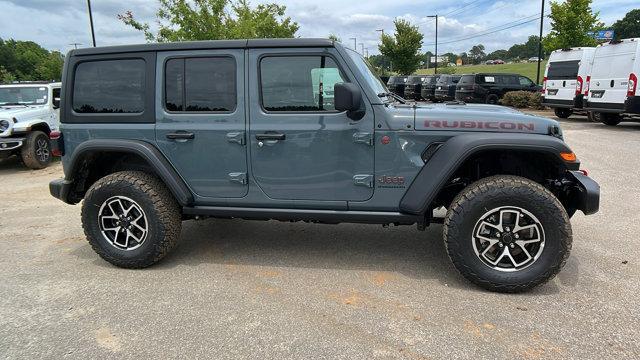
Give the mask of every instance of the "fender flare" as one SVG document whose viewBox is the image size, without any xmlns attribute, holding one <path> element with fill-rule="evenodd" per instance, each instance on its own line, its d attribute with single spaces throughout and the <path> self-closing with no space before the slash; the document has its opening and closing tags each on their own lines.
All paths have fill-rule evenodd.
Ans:
<svg viewBox="0 0 640 360">
<path fill-rule="evenodd" d="M 562 152 L 571 152 L 570 148 L 561 140 L 549 135 L 514 133 L 479 133 L 477 134 L 466 134 L 453 137 L 444 143 L 435 153 L 422 168 L 412 182 L 403 196 L 399 206 L 401 212 L 417 215 L 425 215 L 431 204 L 453 174 L 468 158 L 479 152 L 489 150 L 514 150 L 550 153 L 557 158 L 559 162 L 563 161 L 558 154 Z M 576 161 L 576 165 L 576 170 L 579 165 Z"/>
<path fill-rule="evenodd" d="M 185 182 L 169 162 L 155 146 L 147 142 L 136 140 L 106 139 L 94 139 L 82 143 L 74 150 L 65 172 L 66 181 L 72 186 L 74 175 L 82 165 L 82 161 L 86 156 L 96 152 L 118 152 L 134 154 L 139 156 L 147 162 L 154 170 L 158 176 L 165 184 L 174 196 L 177 202 L 182 206 L 188 206 L 194 203 L 193 195 L 187 186 Z"/>
<path fill-rule="evenodd" d="M 55 127 L 47 121 L 39 118 L 35 119 L 20 121 L 12 125 L 13 131 L 18 132 L 26 132 L 31 131 L 31 128 L 38 125 L 43 125 L 50 129 L 48 131 L 53 131 Z"/>
</svg>

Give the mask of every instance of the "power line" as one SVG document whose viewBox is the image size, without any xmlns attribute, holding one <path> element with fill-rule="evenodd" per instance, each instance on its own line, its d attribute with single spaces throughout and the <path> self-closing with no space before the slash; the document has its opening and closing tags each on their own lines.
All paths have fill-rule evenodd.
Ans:
<svg viewBox="0 0 640 360">
<path fill-rule="evenodd" d="M 452 14 L 457 13 L 463 12 L 463 10 L 473 4 L 480 2 L 482 0 L 476 0 L 468 3 L 459 8 L 449 12 L 442 15 L 440 16 L 448 16 Z"/>
</svg>

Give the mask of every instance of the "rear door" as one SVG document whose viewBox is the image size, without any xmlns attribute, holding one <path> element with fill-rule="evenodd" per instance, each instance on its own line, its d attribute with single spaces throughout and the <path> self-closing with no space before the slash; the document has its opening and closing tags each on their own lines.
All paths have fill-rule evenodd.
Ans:
<svg viewBox="0 0 640 360">
<path fill-rule="evenodd" d="M 557 61 L 549 63 L 547 73 L 547 88 L 545 98 L 552 100 L 572 100 L 574 99 L 580 65 L 580 60 L 567 60 L 565 61 Z"/>
<path fill-rule="evenodd" d="M 250 49 L 249 78 L 257 81 L 250 88 L 250 112 L 249 141 L 252 175 L 261 190 L 271 199 L 334 201 L 365 201 L 373 195 L 374 153 L 374 116 L 370 106 L 365 100 L 366 114 L 359 120 L 350 119 L 345 112 L 335 111 L 332 92 L 335 82 L 355 82 L 353 76 L 340 60 L 340 53 L 332 49 Z"/>
<path fill-rule="evenodd" d="M 629 76 L 633 68 L 637 43 L 635 42 L 625 42 L 617 44 L 605 45 L 597 49 L 592 70 L 592 77 L 590 83 L 590 97 L 589 101 L 593 103 L 599 103 L 616 104 L 620 106 L 625 103 L 627 93 Z"/>
<path fill-rule="evenodd" d="M 196 195 L 202 198 L 236 198 L 245 196 L 247 192 L 247 157 L 246 152 L 244 86 L 244 50 L 240 49 L 158 53 L 157 57 L 156 102 L 156 140 L 160 149 Z"/>
</svg>

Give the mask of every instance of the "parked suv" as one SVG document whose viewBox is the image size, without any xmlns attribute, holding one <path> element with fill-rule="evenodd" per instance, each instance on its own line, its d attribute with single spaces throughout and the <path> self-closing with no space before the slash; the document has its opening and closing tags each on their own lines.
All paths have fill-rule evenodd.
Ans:
<svg viewBox="0 0 640 360">
<path fill-rule="evenodd" d="M 461 75 L 441 75 L 437 82 L 434 94 L 435 100 L 440 102 L 445 101 L 450 101 L 455 99 L 456 86 L 460 80 Z"/>
<path fill-rule="evenodd" d="M 387 87 L 389 91 L 401 97 L 405 96 L 404 95 L 404 92 L 408 76 L 391 76 L 388 81 L 387 83 Z"/>
<path fill-rule="evenodd" d="M 406 99 L 421 101 L 422 99 L 421 95 L 422 83 L 425 78 L 425 75 L 419 76 L 421 75 L 412 75 L 407 78 L 403 97 Z"/>
<path fill-rule="evenodd" d="M 87 239 L 97 253 L 108 262 L 124 268 L 143 268 L 159 261 L 178 243 L 182 220 L 210 217 L 333 223 L 344 222 L 405 225 L 416 224 L 421 230 L 431 223 L 444 223 L 443 234 L 449 256 L 458 270 L 471 281 L 490 290 L 511 292 L 527 290 L 552 278 L 566 262 L 572 242 L 570 218 L 578 209 L 589 215 L 598 211 L 599 186 L 580 169 L 580 163 L 563 139 L 558 121 L 522 114 L 510 108 L 459 104 L 417 106 L 391 95 L 359 54 L 338 43 L 321 39 L 269 39 L 146 44 L 72 50 L 65 58 L 61 114 L 61 134 L 54 147 L 63 151 L 64 178 L 49 183 L 52 195 L 71 205 L 82 202 L 81 217 Z M 434 208 L 447 207 L 446 217 L 434 217 Z M 331 99 L 325 96 L 327 88 L 334 90 Z"/>
<path fill-rule="evenodd" d="M 59 117 L 60 91 L 61 83 L 24 82 L 11 84 L 0 85 L 0 160 L 17 154 L 28 168 L 35 169 L 41 169 L 47 167 L 52 159 L 49 136 L 58 131 Z"/>
<path fill-rule="evenodd" d="M 455 94 L 455 99 L 470 103 L 477 103 L 498 104 L 503 95 L 510 91 L 526 91 L 535 92 L 540 91 L 541 87 L 537 85 L 527 77 L 516 74 L 499 74 L 479 73 L 481 74 L 463 75 L 458 84 Z"/>
<path fill-rule="evenodd" d="M 424 80 L 421 87 L 421 97 L 426 100 L 433 101 L 435 100 L 435 94 L 436 84 L 439 79 L 441 75 L 427 75 Z"/>
</svg>

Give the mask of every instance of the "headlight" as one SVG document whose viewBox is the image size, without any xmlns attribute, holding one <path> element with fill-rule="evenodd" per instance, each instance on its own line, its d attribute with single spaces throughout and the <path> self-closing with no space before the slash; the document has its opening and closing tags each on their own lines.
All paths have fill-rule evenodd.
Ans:
<svg viewBox="0 0 640 360">
<path fill-rule="evenodd" d="M 8 129 L 10 125 L 9 121 L 5 120 L 0 120 L 0 132 L 4 132 Z"/>
</svg>

